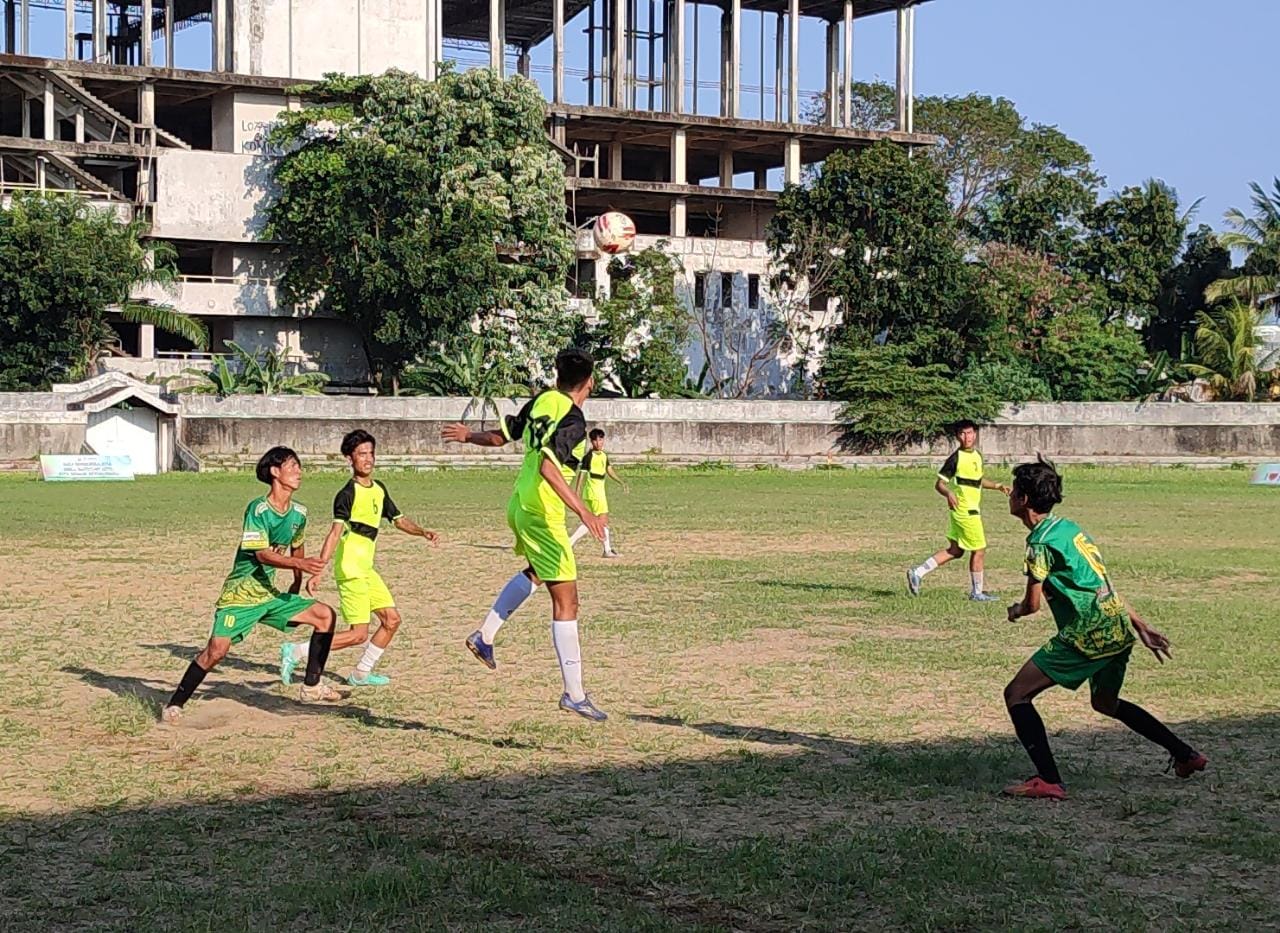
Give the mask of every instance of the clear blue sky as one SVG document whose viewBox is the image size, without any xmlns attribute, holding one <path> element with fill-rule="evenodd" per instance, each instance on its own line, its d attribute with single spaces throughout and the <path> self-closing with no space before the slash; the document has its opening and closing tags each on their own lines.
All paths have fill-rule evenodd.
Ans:
<svg viewBox="0 0 1280 933">
<path fill-rule="evenodd" d="M 1267 186 L 1280 171 L 1280 127 L 1274 47 L 1280 32 L 1280 0 L 929 0 L 917 9 L 917 93 L 924 95 L 978 93 L 1009 97 L 1030 120 L 1055 125 L 1091 150 L 1110 191 L 1156 176 L 1176 188 L 1184 205 L 1204 198 L 1195 220 L 1221 229 L 1221 216 L 1230 205 L 1248 209 L 1248 182 L 1255 179 Z M 855 31 L 855 78 L 863 80 L 894 78 L 895 18 L 892 14 L 859 19 Z M 802 33 L 802 90 L 819 91 L 825 86 L 822 24 L 806 21 Z M 61 54 L 62 14 L 40 11 L 32 28 L 33 53 L 57 56 Z M 760 21 L 748 13 L 743 22 L 744 86 L 759 85 Z M 714 81 L 718 10 L 704 5 L 701 14 L 702 80 Z M 207 26 L 181 33 L 178 51 L 181 65 L 209 67 Z M 571 65 L 585 63 L 584 16 L 568 25 Z M 549 84 L 550 42 L 533 52 L 536 79 Z M 758 116 L 758 95 L 749 88 L 744 95 L 745 116 Z M 584 96 L 580 81 L 571 76 L 568 81 L 570 100 Z M 703 112 L 714 112 L 715 91 L 702 91 Z M 766 26 L 767 55 L 773 56 L 772 18 Z M 484 58 L 478 49 L 462 54 L 465 61 Z M 764 84 L 774 83 L 770 60 Z M 771 116 L 772 93 L 766 95 L 766 112 Z"/>
</svg>

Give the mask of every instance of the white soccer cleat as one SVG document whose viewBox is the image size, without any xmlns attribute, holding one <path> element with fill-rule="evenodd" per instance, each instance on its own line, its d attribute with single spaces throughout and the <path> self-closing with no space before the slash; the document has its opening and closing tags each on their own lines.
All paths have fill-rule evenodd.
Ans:
<svg viewBox="0 0 1280 933">
<path fill-rule="evenodd" d="M 314 686 L 303 685 L 300 689 L 300 702 L 309 704 L 334 703 L 345 699 L 344 695 L 327 684 L 322 683 Z"/>
</svg>

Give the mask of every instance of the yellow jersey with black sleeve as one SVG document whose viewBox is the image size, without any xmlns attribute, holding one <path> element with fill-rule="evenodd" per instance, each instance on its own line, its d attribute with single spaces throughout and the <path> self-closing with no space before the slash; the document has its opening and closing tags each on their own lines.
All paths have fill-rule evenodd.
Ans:
<svg viewBox="0 0 1280 933">
<path fill-rule="evenodd" d="M 265 495 L 251 501 L 246 508 L 243 519 L 241 540 L 236 552 L 231 571 L 225 580 L 216 607 L 220 608 L 254 606 L 274 599 L 280 595 L 274 584 L 274 569 L 263 564 L 257 558 L 257 553 L 268 548 L 282 554 L 302 544 L 306 525 L 306 508 L 296 502 L 291 502 L 289 509 L 282 513 L 276 511 Z"/>
<path fill-rule="evenodd" d="M 379 527 L 383 521 L 392 522 L 403 516 L 382 481 L 374 480 L 366 487 L 353 478 L 336 494 L 333 505 L 333 521 L 344 526 L 335 554 L 335 579 L 339 581 L 362 577 L 372 571 Z"/>
<path fill-rule="evenodd" d="M 957 507 L 954 511 L 958 516 L 976 516 L 980 514 L 983 473 L 984 469 L 982 455 L 975 449 L 971 450 L 957 449 L 948 458 L 937 475 L 947 482 L 957 500 Z"/>
<path fill-rule="evenodd" d="M 525 404 L 517 414 L 504 418 L 500 424 L 507 441 L 522 441 L 525 451 L 512 499 L 525 511 L 546 517 L 548 522 L 565 520 L 565 506 L 560 497 L 543 478 L 540 471 L 544 458 L 551 460 L 567 479 L 571 479 L 578 466 L 586 435 L 586 422 L 581 410 L 568 395 L 553 388 L 542 392 Z"/>
<path fill-rule="evenodd" d="M 606 484 L 608 473 L 608 456 L 605 451 L 592 449 L 587 451 L 582 460 L 581 469 L 586 475 L 583 497 L 585 504 L 596 514 L 608 514 L 608 506 Z"/>
</svg>

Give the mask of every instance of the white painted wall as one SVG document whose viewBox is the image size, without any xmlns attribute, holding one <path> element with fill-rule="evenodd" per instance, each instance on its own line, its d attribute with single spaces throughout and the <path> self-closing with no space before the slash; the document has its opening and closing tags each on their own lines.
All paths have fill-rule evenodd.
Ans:
<svg viewBox="0 0 1280 933">
<path fill-rule="evenodd" d="M 156 159 L 157 202 L 154 209 L 152 233 L 155 237 L 240 243 L 253 241 L 259 237 L 266 222 L 262 209 L 272 188 L 271 159 L 244 154 L 195 151 L 167 150 Z"/>
<path fill-rule="evenodd" d="M 105 455 L 126 455 L 130 457 L 135 474 L 150 475 L 157 473 L 159 417 L 156 411 L 145 407 L 136 407 L 128 409 L 114 408 L 89 413 L 86 441 L 97 453 Z"/>
</svg>

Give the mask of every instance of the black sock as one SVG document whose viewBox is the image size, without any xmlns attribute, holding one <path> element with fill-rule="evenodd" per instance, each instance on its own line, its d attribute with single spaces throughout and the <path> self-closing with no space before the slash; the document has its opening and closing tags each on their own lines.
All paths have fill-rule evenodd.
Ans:
<svg viewBox="0 0 1280 933">
<path fill-rule="evenodd" d="M 178 687 L 170 699 L 168 705 L 182 708 L 206 676 L 207 672 L 193 660 L 189 665 Z"/>
<path fill-rule="evenodd" d="M 1047 735 L 1042 719 L 1031 703 L 1020 703 L 1011 707 L 1009 711 L 1017 736 L 1023 745 L 1037 770 L 1038 776 L 1049 783 L 1061 784 L 1062 780 L 1048 742 Z"/>
<path fill-rule="evenodd" d="M 308 686 L 316 686 L 319 682 L 325 668 L 330 651 L 334 633 L 332 629 L 324 632 L 313 631 L 310 640 L 304 684 Z"/>
<path fill-rule="evenodd" d="M 1124 700 L 1118 700 L 1115 717 L 1129 728 L 1151 741 L 1163 747 L 1179 762 L 1188 760 L 1194 753 L 1193 749 L 1180 740 L 1171 730 L 1140 706 Z"/>
</svg>

